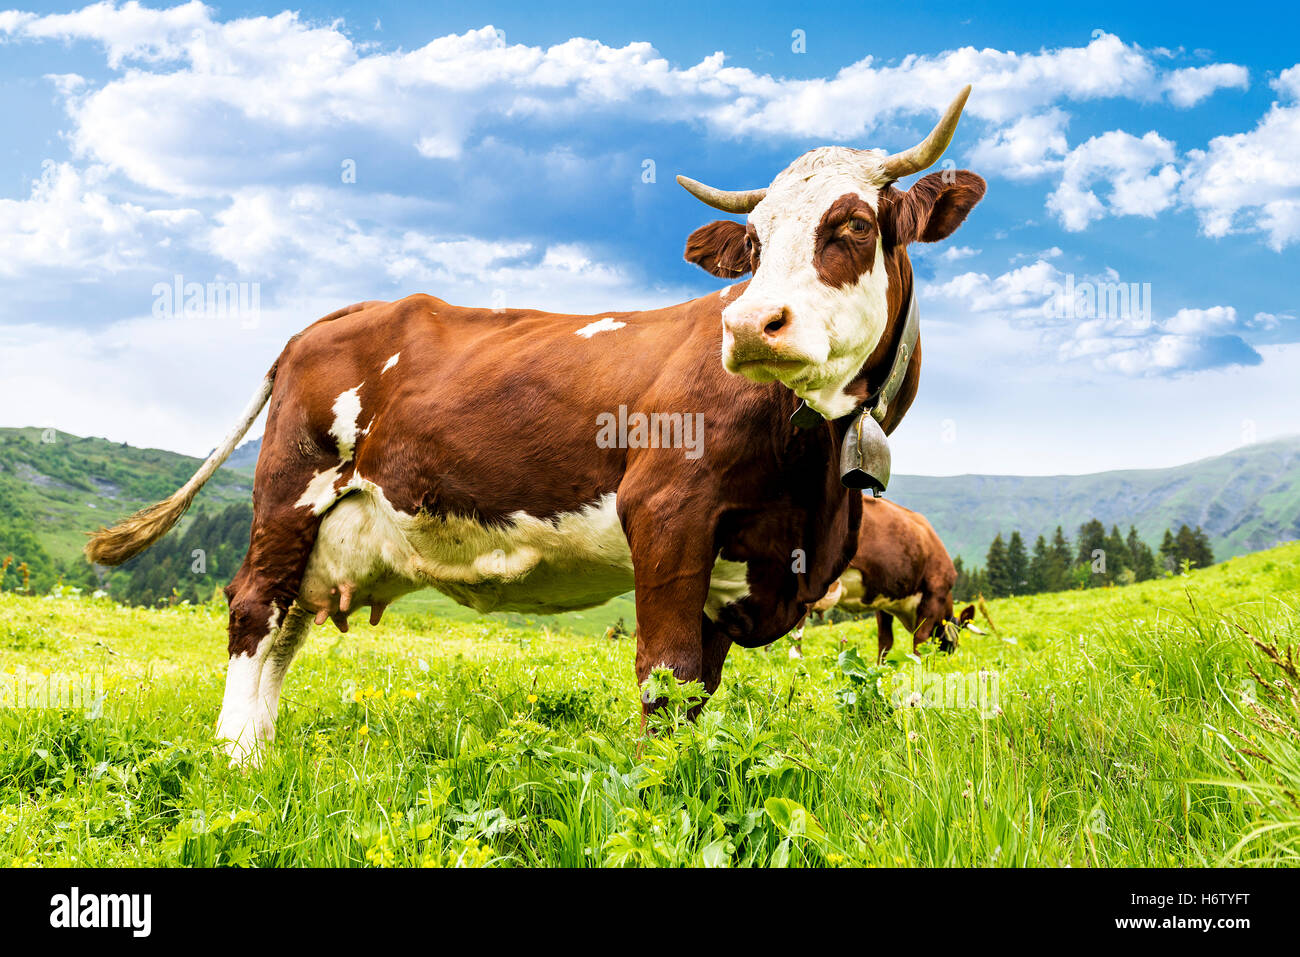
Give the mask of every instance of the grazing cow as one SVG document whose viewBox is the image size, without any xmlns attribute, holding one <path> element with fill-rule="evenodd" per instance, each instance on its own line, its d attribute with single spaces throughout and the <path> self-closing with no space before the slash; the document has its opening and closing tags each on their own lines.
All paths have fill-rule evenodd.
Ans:
<svg viewBox="0 0 1300 957">
<path fill-rule="evenodd" d="M 848 568 L 820 601 L 809 606 L 810 612 L 835 606 L 854 612 L 875 611 L 878 628 L 878 660 L 883 660 L 893 646 L 893 623 L 896 618 L 913 637 L 914 651 L 940 628 L 939 649 L 945 652 L 955 652 L 960 631 L 971 626 L 976 609 L 970 604 L 954 619 L 951 591 L 956 580 L 956 570 L 944 544 L 925 517 L 893 502 L 868 496 L 864 500 L 856 553 Z M 793 633 L 792 657 L 800 657 L 803 625 L 802 621 Z"/>
<path fill-rule="evenodd" d="M 896 155 L 828 146 L 802 155 L 764 190 L 729 192 L 682 180 L 697 198 L 750 220 L 713 222 L 690 235 L 684 256 L 718 277 L 753 279 L 680 305 L 648 311 L 576 316 L 526 310 L 458 307 L 427 295 L 353 305 L 325 317 L 289 340 L 231 434 L 175 495 L 93 536 L 85 551 L 93 562 L 117 565 L 168 531 L 269 402 L 265 434 L 255 474 L 254 515 L 248 554 L 226 591 L 230 603 L 227 683 L 217 730 L 236 762 L 253 758 L 273 735 L 281 683 L 313 619 L 347 629 L 349 613 L 368 605 L 372 624 L 402 594 L 430 586 L 479 611 L 559 612 L 590 607 L 634 588 L 638 628 L 636 672 L 642 682 L 659 665 L 714 692 L 730 645 L 763 646 L 783 636 L 842 573 L 854 551 L 862 498 L 839 482 L 838 450 L 855 410 L 879 390 L 894 361 L 913 287 L 907 244 L 939 241 L 956 229 L 984 193 L 984 180 L 967 170 L 927 175 L 903 193 L 891 184 L 936 162 L 951 138 L 970 87 L 965 88 L 923 143 Z M 904 380 L 881 423 L 887 433 L 899 423 L 916 393 L 920 348 L 911 350 Z M 819 414 L 804 428 L 791 422 L 802 403 Z"/>
</svg>

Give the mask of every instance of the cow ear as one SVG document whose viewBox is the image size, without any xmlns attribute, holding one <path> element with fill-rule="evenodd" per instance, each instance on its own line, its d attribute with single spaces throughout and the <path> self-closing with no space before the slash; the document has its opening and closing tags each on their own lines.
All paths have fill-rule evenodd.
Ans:
<svg viewBox="0 0 1300 957">
<path fill-rule="evenodd" d="M 961 611 L 959 618 L 959 623 L 965 625 L 974 620 L 976 610 L 974 604 L 968 605 Z"/>
<path fill-rule="evenodd" d="M 895 194 L 888 208 L 890 232 L 894 244 L 903 245 L 914 241 L 935 242 L 945 239 L 958 228 L 971 210 L 984 196 L 986 189 L 985 179 L 967 170 L 945 170 L 922 177 L 905 193 Z"/>
<path fill-rule="evenodd" d="M 751 271 L 751 257 L 745 245 L 746 226 L 730 219 L 712 222 L 695 230 L 688 238 L 684 254 L 685 259 L 698 265 L 706 271 L 719 278 L 735 279 Z"/>
</svg>

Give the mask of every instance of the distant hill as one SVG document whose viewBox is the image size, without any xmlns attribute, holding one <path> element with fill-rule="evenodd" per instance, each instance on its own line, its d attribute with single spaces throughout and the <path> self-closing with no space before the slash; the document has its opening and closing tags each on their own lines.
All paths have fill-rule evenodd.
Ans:
<svg viewBox="0 0 1300 957">
<path fill-rule="evenodd" d="M 1201 525 L 1209 535 L 1217 560 L 1270 547 L 1280 542 L 1300 539 L 1300 435 L 1246 446 L 1222 455 L 1171 468 L 1103 472 L 1083 475 L 1029 476 L 968 475 L 945 477 L 895 475 L 887 497 L 927 515 L 951 553 L 980 564 L 994 535 L 1019 529 L 1030 547 L 1040 532 L 1049 538 L 1058 523 L 1072 540 L 1080 524 L 1095 516 L 1108 527 L 1117 523 L 1124 533 L 1132 523 L 1144 539 L 1156 547 L 1166 527 Z"/>
<path fill-rule="evenodd" d="M 246 470 L 251 473 L 255 468 L 260 451 L 262 440 L 260 436 L 255 439 L 238 446 L 224 464 L 226 468 L 241 470 Z"/>
<path fill-rule="evenodd" d="M 0 559 L 12 553 L 16 563 L 26 561 L 34 570 L 33 587 L 45 588 L 65 569 L 86 570 L 80 555 L 87 533 L 171 494 L 193 475 L 202 460 L 172 452 L 134 447 L 97 438 L 85 438 L 54 430 L 1 428 L 0 433 Z M 252 473 L 223 467 L 212 479 L 196 499 L 196 509 L 215 509 L 251 499 Z M 12 570 L 5 581 L 10 588 L 15 581 Z"/>
<path fill-rule="evenodd" d="M 1049 535 L 1061 523 L 1072 540 L 1080 524 L 1095 516 L 1107 526 L 1135 524 L 1143 538 L 1155 546 L 1167 527 L 1202 525 L 1219 560 L 1300 538 L 1300 440 L 1300 436 L 1253 444 L 1216 457 L 1172 468 L 1117 471 L 1068 476 L 1016 476 L 968 475 L 949 477 L 894 475 L 889 497 L 928 516 L 952 553 L 979 564 L 995 534 L 1019 529 L 1030 545 L 1039 533 Z M 76 563 L 87 532 L 170 494 L 193 474 L 201 460 L 174 453 L 29 428 L 0 430 L 0 558 L 27 534 L 34 540 L 20 547 L 44 549 L 53 563 Z M 196 507 L 213 511 L 250 499 L 253 469 L 260 449 L 260 438 L 240 446 L 199 496 Z"/>
</svg>

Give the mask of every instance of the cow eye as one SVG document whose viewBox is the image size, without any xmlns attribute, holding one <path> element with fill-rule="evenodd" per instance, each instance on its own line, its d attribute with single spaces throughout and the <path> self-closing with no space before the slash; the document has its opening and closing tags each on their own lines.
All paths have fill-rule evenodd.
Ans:
<svg viewBox="0 0 1300 957">
<path fill-rule="evenodd" d="M 857 233 L 864 233 L 869 227 L 867 221 L 861 218 L 855 217 L 849 220 L 847 224 L 850 231 Z"/>
</svg>

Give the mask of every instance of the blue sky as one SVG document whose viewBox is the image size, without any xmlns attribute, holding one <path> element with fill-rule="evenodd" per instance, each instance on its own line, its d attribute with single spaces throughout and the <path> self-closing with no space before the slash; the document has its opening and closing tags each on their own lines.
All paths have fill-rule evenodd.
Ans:
<svg viewBox="0 0 1300 957">
<path fill-rule="evenodd" d="M 1300 310 L 1294 277 L 1300 273 L 1300 81 L 1298 12 L 1127 4 L 1077 9 L 910 3 L 890 12 L 773 4 L 719 5 L 549 6 L 490 3 L 464 4 L 33 5 L 0 13 L 0 336 L 5 425 L 37 425 L 199 454 L 216 444 L 289 334 L 346 302 L 425 291 L 459 303 L 595 312 L 662 305 L 714 290 L 719 283 L 680 259 L 686 235 L 715 216 L 672 183 L 678 171 L 727 188 L 763 186 L 805 149 L 830 143 L 895 150 L 918 140 L 964 82 L 975 88 L 947 160 L 987 177 L 989 196 L 946 243 L 912 248 L 920 292 L 925 357 L 920 397 L 893 441 L 896 472 L 1056 473 L 1174 464 L 1300 429 Z M 184 283 L 243 283 L 258 294 L 256 313 L 180 315 L 159 303 L 178 274 Z M 1054 293 L 1067 283 L 1113 290 L 1136 283 L 1145 309 L 1068 309 Z"/>
</svg>

